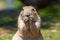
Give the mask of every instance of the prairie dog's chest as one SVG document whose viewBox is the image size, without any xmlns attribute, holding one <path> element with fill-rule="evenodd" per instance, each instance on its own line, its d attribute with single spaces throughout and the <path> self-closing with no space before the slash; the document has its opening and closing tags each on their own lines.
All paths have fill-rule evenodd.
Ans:
<svg viewBox="0 0 60 40">
<path fill-rule="evenodd" d="M 25 36 L 26 37 L 33 37 L 31 38 L 39 36 L 39 30 L 35 25 L 34 21 L 30 21 L 24 24 L 26 24 L 26 25 L 24 29 L 23 28 L 23 32 Z"/>
</svg>

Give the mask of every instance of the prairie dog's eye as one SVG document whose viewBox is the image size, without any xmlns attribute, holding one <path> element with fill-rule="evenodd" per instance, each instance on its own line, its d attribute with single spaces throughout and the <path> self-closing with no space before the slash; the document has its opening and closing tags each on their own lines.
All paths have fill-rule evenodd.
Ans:
<svg viewBox="0 0 60 40">
<path fill-rule="evenodd" d="M 31 11 L 35 11 L 33 8 Z"/>
<path fill-rule="evenodd" d="M 31 16 L 33 14 L 34 16 L 36 11 L 37 10 L 33 9 L 30 11 L 32 12 Z"/>
</svg>

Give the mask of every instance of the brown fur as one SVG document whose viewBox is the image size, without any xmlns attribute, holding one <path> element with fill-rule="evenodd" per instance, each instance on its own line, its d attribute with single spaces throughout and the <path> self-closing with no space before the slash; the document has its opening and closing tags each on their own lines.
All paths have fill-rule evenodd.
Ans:
<svg viewBox="0 0 60 40">
<path fill-rule="evenodd" d="M 41 34 L 40 30 L 40 26 L 41 20 L 35 8 L 31 6 L 27 6 L 23 7 L 23 9 L 20 13 L 19 17 L 18 18 L 18 30 L 15 35 L 14 35 L 12 40 L 43 40 L 42 34 Z"/>
</svg>

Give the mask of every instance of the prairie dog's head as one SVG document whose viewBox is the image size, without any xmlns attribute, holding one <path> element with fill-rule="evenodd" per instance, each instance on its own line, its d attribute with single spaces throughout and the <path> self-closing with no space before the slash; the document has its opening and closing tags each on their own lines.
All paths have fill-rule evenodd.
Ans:
<svg viewBox="0 0 60 40">
<path fill-rule="evenodd" d="M 24 6 L 26 7 L 22 7 L 24 8 L 22 9 L 20 14 L 22 18 L 24 21 L 33 20 L 35 17 L 36 13 L 37 13 L 35 8 L 32 6 Z"/>
</svg>

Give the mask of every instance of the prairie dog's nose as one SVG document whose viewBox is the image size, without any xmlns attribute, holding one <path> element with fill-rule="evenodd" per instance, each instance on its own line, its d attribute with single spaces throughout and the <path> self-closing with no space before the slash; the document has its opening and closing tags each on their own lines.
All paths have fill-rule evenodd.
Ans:
<svg viewBox="0 0 60 40">
<path fill-rule="evenodd" d="M 31 15 L 26 15 L 28 17 Z"/>
</svg>

